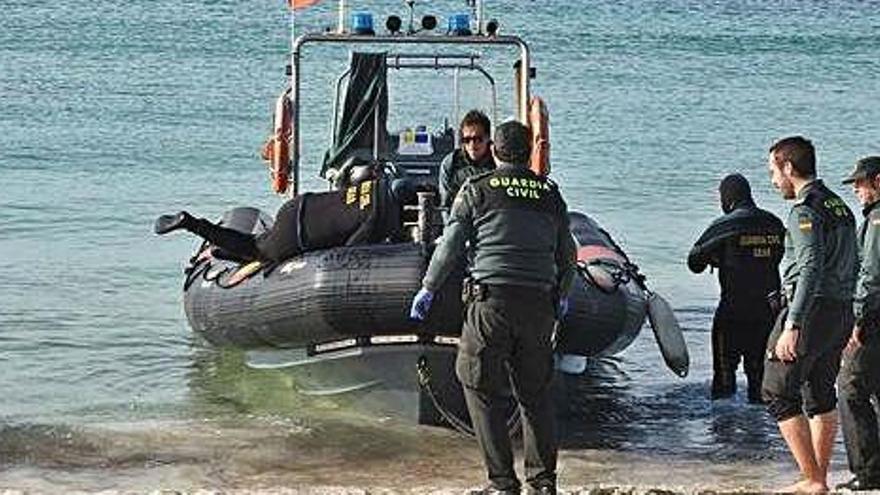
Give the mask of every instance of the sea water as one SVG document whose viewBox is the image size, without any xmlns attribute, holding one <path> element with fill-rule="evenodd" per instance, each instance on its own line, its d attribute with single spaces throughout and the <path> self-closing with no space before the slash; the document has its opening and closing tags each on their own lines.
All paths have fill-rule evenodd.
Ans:
<svg viewBox="0 0 880 495">
<path fill-rule="evenodd" d="M 36 2 L 13 0 L 3 3 L 0 32 L 0 488 L 40 492 L 186 490 L 290 490 L 325 486 L 355 493 L 362 488 L 453 493 L 481 483 L 483 474 L 474 441 L 446 429 L 419 427 L 329 401 L 298 399 L 288 375 L 248 369 L 240 352 L 213 350 L 192 337 L 182 310 L 181 273 L 194 241 L 184 234 L 158 238 L 150 232 L 155 215 L 185 208 L 214 219 L 236 205 L 254 205 L 272 213 L 282 200 L 270 194 L 267 173 L 256 154 L 268 130 L 273 100 L 284 84 L 290 33 L 285 2 L 74 1 Z M 593 365 L 564 409 L 560 480 L 564 487 L 628 486 L 680 490 L 755 490 L 793 481 L 797 471 L 765 409 L 745 403 L 742 393 L 733 400 L 709 402 L 711 316 L 718 292 L 713 274 L 691 275 L 683 262 L 694 239 L 718 212 L 717 181 L 737 170 L 750 180 L 758 203 L 783 217 L 788 207 L 770 186 L 765 167 L 766 147 L 782 135 L 805 134 L 817 145 L 820 175 L 856 209 L 851 193 L 838 183 L 859 156 L 880 153 L 880 4 L 854 1 L 605 1 L 581 2 L 500 0 L 485 2 L 488 15 L 501 20 L 501 33 L 516 34 L 529 42 L 538 76 L 533 89 L 547 100 L 551 111 L 553 172 L 571 208 L 592 215 L 610 231 L 647 276 L 649 285 L 673 304 L 691 350 L 692 373 L 681 380 L 665 369 L 648 327 L 622 355 Z M 328 0 L 297 14 L 297 32 L 335 25 L 335 3 Z M 465 2 L 418 2 L 416 15 L 465 11 Z M 407 18 L 402 2 L 367 0 L 355 7 Z M 846 477 L 842 444 L 838 441 L 832 467 L 835 482 Z M 324 145 L 327 131 L 303 127 L 304 141 Z M 424 88 L 395 88 L 402 99 L 424 97 Z M 320 188 L 313 158 L 303 184 Z M 334 80 L 317 65 L 316 77 Z"/>
</svg>

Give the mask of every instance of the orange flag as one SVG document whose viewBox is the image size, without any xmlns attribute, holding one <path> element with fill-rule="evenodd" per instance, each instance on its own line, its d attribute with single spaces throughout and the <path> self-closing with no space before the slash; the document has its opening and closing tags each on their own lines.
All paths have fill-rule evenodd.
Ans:
<svg viewBox="0 0 880 495">
<path fill-rule="evenodd" d="M 321 0 L 288 0 L 289 7 L 293 9 L 300 9 L 308 7 L 313 5 L 319 2 Z"/>
</svg>

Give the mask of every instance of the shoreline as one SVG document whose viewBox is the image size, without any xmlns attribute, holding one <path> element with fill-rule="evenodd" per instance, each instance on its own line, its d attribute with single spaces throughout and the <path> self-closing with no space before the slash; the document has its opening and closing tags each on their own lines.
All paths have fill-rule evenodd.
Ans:
<svg viewBox="0 0 880 495">
<path fill-rule="evenodd" d="M 254 418 L 236 421 L 166 421 L 82 426 L 61 431 L 60 438 L 30 437 L 19 446 L 7 446 L 0 469 L 0 495 L 43 493 L 124 494 L 134 493 L 231 494 L 323 494 L 330 495 L 415 494 L 458 495 L 483 486 L 485 476 L 475 441 L 444 429 L 395 425 L 386 422 L 369 425 L 345 423 L 294 422 Z M 561 449 L 558 470 L 561 494 L 679 494 L 770 493 L 773 488 L 788 485 L 798 476 L 794 463 L 782 458 L 718 461 L 703 457 L 685 457 L 597 448 Z M 830 486 L 849 478 L 845 465 L 834 463 L 829 481 Z M 517 470 L 522 476 L 522 458 L 517 456 Z"/>
</svg>

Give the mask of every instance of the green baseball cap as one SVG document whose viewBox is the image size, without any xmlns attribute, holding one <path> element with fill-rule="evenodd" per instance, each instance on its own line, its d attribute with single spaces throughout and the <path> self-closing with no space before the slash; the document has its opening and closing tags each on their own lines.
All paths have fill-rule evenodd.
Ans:
<svg viewBox="0 0 880 495">
<path fill-rule="evenodd" d="M 853 170 L 842 182 L 844 184 L 850 184 L 860 179 L 867 178 L 872 178 L 879 174 L 880 174 L 880 156 L 870 156 L 858 160 Z"/>
</svg>

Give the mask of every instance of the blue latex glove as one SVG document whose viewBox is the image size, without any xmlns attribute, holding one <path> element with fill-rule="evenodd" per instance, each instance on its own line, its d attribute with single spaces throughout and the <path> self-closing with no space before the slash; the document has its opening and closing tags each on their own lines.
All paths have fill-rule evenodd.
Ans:
<svg viewBox="0 0 880 495">
<path fill-rule="evenodd" d="M 557 309 L 557 315 L 556 313 L 557 320 L 562 321 L 568 313 L 569 307 L 569 301 L 568 297 L 561 297 L 558 304 Z"/>
<path fill-rule="evenodd" d="M 410 318 L 421 321 L 425 320 L 433 300 L 434 292 L 422 287 L 413 299 L 410 314 Z"/>
</svg>

